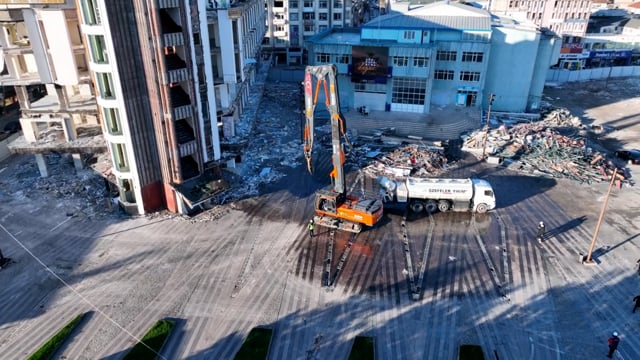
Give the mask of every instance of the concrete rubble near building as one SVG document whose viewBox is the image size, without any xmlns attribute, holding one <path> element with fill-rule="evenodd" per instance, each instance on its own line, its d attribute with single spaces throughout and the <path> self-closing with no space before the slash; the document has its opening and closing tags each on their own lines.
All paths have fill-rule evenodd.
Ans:
<svg viewBox="0 0 640 360">
<path fill-rule="evenodd" d="M 609 159 L 604 150 L 600 151 L 595 139 L 606 130 L 601 126 L 588 127 L 566 109 L 549 109 L 542 112 L 541 117 L 537 120 L 528 116 L 524 117 L 514 114 L 512 116 L 500 114 L 490 120 L 495 126 L 490 129 L 479 129 L 465 136 L 463 149 L 478 154 L 485 152 L 499 162 L 504 160 L 505 164 L 517 170 L 540 175 L 544 174 L 556 177 L 563 177 L 585 183 L 608 181 L 613 173 L 614 169 L 618 170 L 617 185 L 624 183 L 631 184 L 629 177 L 625 170 L 617 165 L 614 160 Z"/>
</svg>

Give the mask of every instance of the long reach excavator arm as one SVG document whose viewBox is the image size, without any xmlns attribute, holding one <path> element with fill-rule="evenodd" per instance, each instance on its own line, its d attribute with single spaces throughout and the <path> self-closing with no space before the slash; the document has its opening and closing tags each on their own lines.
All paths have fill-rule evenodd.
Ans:
<svg viewBox="0 0 640 360">
<path fill-rule="evenodd" d="M 333 186 L 331 190 L 319 190 L 316 194 L 315 208 L 316 214 L 315 221 L 320 225 L 359 233 L 361 225 L 374 226 L 382 216 L 382 202 L 377 199 L 359 199 L 346 193 L 344 168 L 345 156 L 345 145 L 350 151 L 351 145 L 347 136 L 345 122 L 340 110 L 340 106 L 337 79 L 337 70 L 335 65 L 331 65 L 307 66 L 305 70 L 304 90 L 305 102 L 305 115 L 306 121 L 303 134 L 303 149 L 309 173 L 314 173 L 312 155 L 314 140 L 314 114 L 321 86 L 324 90 L 325 104 L 330 116 L 332 151 L 332 162 L 333 168 L 330 174 Z M 315 80 L 315 93 L 314 90 L 314 78 Z"/>
</svg>

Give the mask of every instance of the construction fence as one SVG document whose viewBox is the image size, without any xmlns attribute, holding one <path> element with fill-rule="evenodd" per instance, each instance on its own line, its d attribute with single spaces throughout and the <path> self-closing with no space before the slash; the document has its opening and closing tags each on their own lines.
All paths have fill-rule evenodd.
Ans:
<svg viewBox="0 0 640 360">
<path fill-rule="evenodd" d="M 621 77 L 625 77 L 640 76 L 640 66 L 620 66 L 616 67 L 606 67 L 576 70 L 558 69 L 550 69 L 547 74 L 546 82 L 561 83 L 602 79 Z"/>
</svg>

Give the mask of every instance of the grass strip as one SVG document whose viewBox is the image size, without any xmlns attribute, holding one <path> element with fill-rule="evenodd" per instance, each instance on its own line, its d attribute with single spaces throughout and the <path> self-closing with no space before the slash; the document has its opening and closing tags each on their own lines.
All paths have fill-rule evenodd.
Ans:
<svg viewBox="0 0 640 360">
<path fill-rule="evenodd" d="M 349 355 L 348 360 L 374 360 L 375 356 L 374 347 L 374 338 L 366 336 L 356 336 L 354 341 Z"/>
<path fill-rule="evenodd" d="M 481 346 L 477 345 L 461 345 L 459 349 L 459 360 L 485 360 L 484 354 Z"/>
<path fill-rule="evenodd" d="M 266 328 L 253 328 L 250 332 L 237 353 L 234 358 L 236 360 L 254 360 L 267 359 L 271 338 L 274 330 Z"/>
<path fill-rule="evenodd" d="M 26 359 L 29 360 L 47 360 L 52 358 L 55 353 L 62 345 L 69 336 L 74 329 L 81 321 L 87 313 L 84 313 L 77 316 L 68 323 L 35 352 Z"/>
<path fill-rule="evenodd" d="M 175 324 L 175 321 L 164 319 L 156 322 L 148 331 L 140 341 L 127 354 L 123 359 L 132 360 L 155 360 Z"/>
</svg>

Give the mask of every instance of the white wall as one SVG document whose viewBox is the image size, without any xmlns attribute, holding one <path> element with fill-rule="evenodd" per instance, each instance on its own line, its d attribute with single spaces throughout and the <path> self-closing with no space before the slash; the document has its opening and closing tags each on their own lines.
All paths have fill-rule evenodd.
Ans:
<svg viewBox="0 0 640 360">
<path fill-rule="evenodd" d="M 622 66 L 620 67 L 608 67 L 588 69 L 576 70 L 574 71 L 562 69 L 551 69 L 548 71 L 546 81 L 556 83 L 561 83 L 579 81 L 584 81 L 598 79 L 605 79 L 609 77 L 623 77 L 640 76 L 640 66 Z"/>
</svg>

